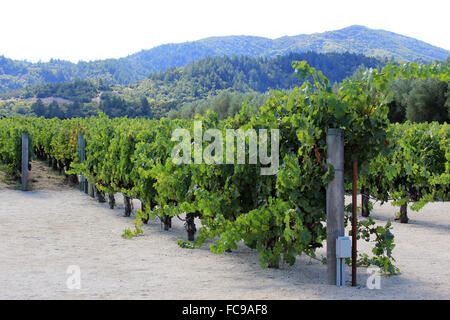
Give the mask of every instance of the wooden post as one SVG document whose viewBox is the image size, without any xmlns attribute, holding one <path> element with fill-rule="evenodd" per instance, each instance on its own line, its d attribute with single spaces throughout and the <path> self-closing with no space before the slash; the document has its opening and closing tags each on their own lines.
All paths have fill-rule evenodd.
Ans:
<svg viewBox="0 0 450 320">
<path fill-rule="evenodd" d="M 354 160 L 352 163 L 352 217 L 352 286 L 357 286 L 357 179 L 358 169 L 357 161 Z"/>
<path fill-rule="evenodd" d="M 22 191 L 26 191 L 27 189 L 28 172 L 29 156 L 29 138 L 28 133 L 22 133 L 22 148 L 21 169 L 21 177 Z"/>
<path fill-rule="evenodd" d="M 90 197 L 95 198 L 94 189 L 94 184 L 92 184 L 92 183 L 88 181 L 88 193 Z"/>
<path fill-rule="evenodd" d="M 336 241 L 339 236 L 344 236 L 344 138 L 342 129 L 328 129 L 327 142 L 327 162 L 333 166 L 334 170 L 334 178 L 328 185 L 326 195 L 327 229 L 327 281 L 329 285 L 337 285 L 337 275 L 336 271 L 337 266 L 336 253 Z"/>
<path fill-rule="evenodd" d="M 85 159 L 85 144 L 84 135 L 80 134 L 78 137 L 78 149 L 79 153 L 80 163 L 83 163 Z M 86 181 L 84 175 L 81 175 L 80 179 L 80 183 L 79 185 L 80 191 L 85 191 L 85 185 Z"/>
</svg>

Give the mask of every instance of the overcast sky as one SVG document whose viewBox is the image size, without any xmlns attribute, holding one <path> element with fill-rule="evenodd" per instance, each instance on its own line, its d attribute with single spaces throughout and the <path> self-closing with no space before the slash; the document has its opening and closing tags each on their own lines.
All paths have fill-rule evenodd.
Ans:
<svg viewBox="0 0 450 320">
<path fill-rule="evenodd" d="M 29 0 L 0 0 L 0 55 L 15 59 L 25 59 L 29 61 L 48 61 L 51 57 L 73 61 L 124 57 L 143 49 L 148 49 L 161 44 L 191 41 L 211 36 L 236 35 L 251 35 L 275 38 L 287 35 L 321 32 L 339 29 L 354 24 L 364 25 L 370 28 L 387 30 L 413 37 L 446 49 L 450 50 L 450 0 L 371 0 L 317 0 L 301 1 L 275 0 L 271 1 L 229 0 L 218 1 L 212 0 L 159 1 L 141 0 Z"/>
</svg>

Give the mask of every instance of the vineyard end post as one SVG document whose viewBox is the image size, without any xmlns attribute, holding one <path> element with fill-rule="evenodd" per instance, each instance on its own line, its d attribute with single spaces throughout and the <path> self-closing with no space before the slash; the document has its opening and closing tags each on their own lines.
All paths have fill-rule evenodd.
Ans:
<svg viewBox="0 0 450 320">
<path fill-rule="evenodd" d="M 29 154 L 29 138 L 28 133 L 22 133 L 22 149 L 21 170 L 21 177 L 22 191 L 26 191 L 27 189 L 28 172 Z"/>
<path fill-rule="evenodd" d="M 82 163 L 84 162 L 85 154 L 85 144 L 84 135 L 80 134 L 78 137 L 78 149 L 79 153 L 80 163 Z M 80 191 L 84 191 L 85 189 L 85 183 L 86 183 L 84 175 L 80 175 L 80 179 L 79 184 Z"/>
<path fill-rule="evenodd" d="M 355 159 L 352 163 L 352 286 L 357 286 L 357 182 L 358 168 L 358 164 Z"/>
<path fill-rule="evenodd" d="M 337 285 L 337 272 L 336 241 L 339 236 L 344 236 L 344 138 L 343 131 L 339 129 L 330 128 L 326 137 L 327 143 L 327 163 L 332 165 L 334 169 L 334 179 L 328 183 L 326 194 L 327 231 L 327 281 L 329 285 Z"/>
</svg>

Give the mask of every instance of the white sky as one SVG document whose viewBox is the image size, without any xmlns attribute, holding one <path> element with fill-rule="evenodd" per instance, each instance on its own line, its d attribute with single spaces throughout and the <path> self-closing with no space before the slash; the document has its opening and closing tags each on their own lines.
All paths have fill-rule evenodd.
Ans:
<svg viewBox="0 0 450 320">
<path fill-rule="evenodd" d="M 150 1 L 128 0 L 29 0 L 0 0 L 0 55 L 15 59 L 25 59 L 29 61 L 48 61 L 51 57 L 73 61 L 124 57 L 143 49 L 148 49 L 161 44 L 196 40 L 211 36 L 236 35 L 251 35 L 275 38 L 286 35 L 293 35 L 334 30 L 355 24 L 364 25 L 370 28 L 387 30 L 413 37 L 446 49 L 450 49 L 450 0 L 316 0 L 302 1 L 274 0 L 270 1 L 230 0 L 187 0 L 183 1 L 167 0 Z"/>
</svg>

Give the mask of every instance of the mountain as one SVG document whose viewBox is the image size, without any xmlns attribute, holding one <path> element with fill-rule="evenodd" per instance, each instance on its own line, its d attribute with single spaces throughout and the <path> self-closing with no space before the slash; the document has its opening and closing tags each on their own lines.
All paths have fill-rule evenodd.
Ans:
<svg viewBox="0 0 450 320">
<path fill-rule="evenodd" d="M 125 60 L 143 65 L 151 71 L 157 71 L 166 69 L 170 67 L 179 67 L 209 55 L 214 56 L 229 55 L 266 56 L 270 57 L 288 52 L 306 52 L 311 51 L 320 53 L 339 52 L 349 52 L 361 54 L 368 56 L 385 57 L 401 61 L 416 61 L 431 62 L 435 60 L 444 60 L 449 56 L 450 51 L 436 47 L 419 40 L 387 31 L 370 29 L 366 27 L 356 25 L 339 30 L 307 35 L 288 36 L 272 40 L 267 38 L 247 36 L 237 36 L 215 37 L 208 38 L 197 41 L 178 44 L 171 44 L 163 45 L 128 56 Z"/>
<path fill-rule="evenodd" d="M 126 87 L 134 94 L 145 95 L 157 100 L 175 99 L 184 102 L 191 101 L 215 95 L 222 90 L 228 90 L 238 92 L 258 92 L 263 93 L 271 89 L 282 90 L 293 88 L 301 83 L 295 73 L 291 62 L 306 60 L 313 67 L 321 71 L 332 83 L 339 82 L 353 74 L 359 66 L 363 65 L 368 68 L 381 68 L 387 62 L 381 59 L 350 53 L 324 53 L 307 52 L 303 53 L 290 53 L 270 58 L 263 57 L 233 56 L 207 57 L 180 68 L 171 68 L 165 71 L 150 74 L 146 79 Z"/>
<path fill-rule="evenodd" d="M 169 69 L 175 67 L 181 67 L 208 56 L 241 55 L 252 57 L 271 57 L 291 52 L 306 52 L 311 51 L 320 53 L 339 52 L 350 52 L 369 56 L 386 57 L 404 61 L 417 61 L 430 62 L 437 59 L 442 60 L 449 56 L 450 51 L 436 47 L 419 40 L 383 30 L 375 30 L 360 26 L 351 26 L 343 29 L 321 33 L 282 37 L 274 40 L 262 37 L 242 36 L 213 37 L 191 42 L 175 44 L 164 44 L 148 50 L 141 51 L 123 58 L 74 63 L 60 60 L 52 60 L 46 63 L 33 63 L 12 60 L 0 56 L 0 92 L 23 87 L 25 85 L 46 82 L 55 83 L 80 79 L 101 80 L 110 84 L 129 84 L 146 78 L 148 74 Z"/>
<path fill-rule="evenodd" d="M 6 92 L 0 94 L 0 114 L 6 115 L 15 113 L 28 114 L 34 111 L 38 115 L 65 117 L 76 115 L 88 116 L 95 114 L 100 110 L 110 116 L 149 116 L 157 118 L 167 115 L 169 111 L 179 108 L 184 104 L 203 100 L 220 95 L 218 100 L 211 101 L 220 106 L 228 97 L 232 97 L 237 107 L 247 96 L 259 97 L 271 89 L 286 90 L 301 84 L 292 67 L 292 61 L 306 60 L 313 67 L 322 71 L 332 83 L 339 82 L 344 78 L 351 76 L 361 64 L 369 68 L 381 68 L 387 61 L 352 53 L 324 53 L 307 52 L 305 53 L 290 53 L 270 58 L 263 57 L 233 56 L 209 56 L 179 68 L 172 68 L 149 75 L 146 79 L 127 85 L 112 85 L 86 80 L 78 80 L 70 82 L 40 84 Z M 41 98 L 42 104 L 33 108 L 32 103 Z M 53 105 L 46 110 L 45 105 Z M 64 111 L 58 113 L 59 106 Z"/>
<path fill-rule="evenodd" d="M 375 30 L 362 26 L 355 25 L 343 29 L 321 33 L 280 38 L 274 40 L 277 48 L 285 48 L 290 51 L 341 52 L 352 52 L 372 56 L 386 57 L 401 61 L 414 61 L 431 62 L 435 60 L 444 60 L 449 56 L 450 51 L 436 47 L 424 42 L 410 37 L 383 30 Z"/>
</svg>

